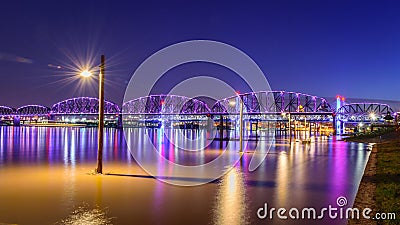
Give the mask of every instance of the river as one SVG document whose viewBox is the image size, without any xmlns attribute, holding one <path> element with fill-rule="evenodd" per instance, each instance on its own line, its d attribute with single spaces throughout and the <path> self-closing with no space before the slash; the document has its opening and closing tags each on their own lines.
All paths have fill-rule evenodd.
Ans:
<svg viewBox="0 0 400 225">
<path fill-rule="evenodd" d="M 211 182 L 194 186 L 182 186 L 171 184 L 167 179 L 178 180 L 182 177 L 164 177 L 163 181 L 156 179 L 145 171 L 132 156 L 125 139 L 123 131 L 111 128 L 105 129 L 104 144 L 104 171 L 109 175 L 92 175 L 93 170 L 96 166 L 97 148 L 97 130 L 93 128 L 31 127 L 14 127 L 0 126 L 0 223 L 11 224 L 174 224 L 317 224 L 325 223 L 336 224 L 346 224 L 346 219 L 330 219 L 327 214 L 323 219 L 280 219 L 276 213 L 271 218 L 260 219 L 257 214 L 261 207 L 290 209 L 295 208 L 314 207 L 319 214 L 319 209 L 330 206 L 338 207 L 337 199 L 342 196 L 346 198 L 348 207 L 352 206 L 370 152 L 366 144 L 342 142 L 336 137 L 316 137 L 309 143 L 295 142 L 291 144 L 283 137 L 276 137 L 272 147 L 265 160 L 254 172 L 247 169 L 253 153 L 241 154 L 237 163 L 224 176 Z M 132 131 L 133 138 L 140 139 L 144 133 L 148 132 L 165 158 L 186 165 L 196 165 L 210 162 L 220 154 L 219 141 L 214 141 L 199 155 L 175 149 L 166 136 L 160 135 L 158 129 L 138 129 Z M 131 151 L 137 151 L 146 156 L 150 151 L 149 147 L 139 144 Z M 195 130 L 187 132 L 206 141 L 207 135 L 203 136 Z M 182 180 L 189 183 L 198 181 L 197 177 L 186 177 Z M 232 155 L 238 155 L 236 151 Z"/>
</svg>

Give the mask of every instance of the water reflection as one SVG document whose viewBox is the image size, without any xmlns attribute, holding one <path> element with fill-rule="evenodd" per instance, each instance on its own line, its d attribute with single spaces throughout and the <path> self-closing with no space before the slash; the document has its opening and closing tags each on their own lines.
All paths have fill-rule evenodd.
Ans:
<svg viewBox="0 0 400 225">
<path fill-rule="evenodd" d="M 249 216 L 250 217 L 248 210 L 245 186 L 245 181 L 242 173 L 240 168 L 234 167 L 223 177 L 218 185 L 218 189 L 216 197 L 215 205 L 213 210 L 214 218 L 214 224 L 232 225 L 239 224 L 250 224 Z"/>
<path fill-rule="evenodd" d="M 226 142 L 225 147 L 221 150 L 219 141 L 212 141 L 208 144 L 209 140 L 206 139 L 205 130 L 193 130 L 191 134 L 196 134 L 199 144 L 194 144 L 195 142 L 179 135 L 180 131 L 175 129 L 135 129 L 134 128 L 124 130 L 128 144 L 128 148 L 139 165 L 148 173 L 167 183 L 189 186 L 204 184 L 222 176 L 233 165 L 240 159 L 239 146 L 236 141 Z M 198 146 L 205 146 L 208 145 L 205 149 L 198 150 Z M 186 142 L 179 139 L 188 140 Z"/>
<path fill-rule="evenodd" d="M 291 161 L 286 152 L 281 152 L 279 158 L 278 156 L 277 169 L 279 171 L 286 171 L 281 173 L 280 174 L 277 178 L 277 183 L 279 184 L 278 189 L 277 196 L 277 203 L 280 205 L 284 205 L 287 198 L 288 193 L 284 191 L 286 189 L 283 187 L 287 187 L 289 184 L 290 179 L 289 174 L 288 172 L 290 167 Z"/>
<path fill-rule="evenodd" d="M 94 162 L 97 157 L 97 129 L 93 128 L 57 128 L 35 127 L 10 127 L 0 126 L 0 165 L 9 164 L 31 163 L 38 164 L 42 163 L 49 164 L 62 164 L 73 167 L 78 163 L 83 162 Z M 115 129 L 105 129 L 104 150 L 104 155 L 103 159 L 106 161 L 122 161 L 131 162 L 132 158 L 128 151 L 123 137 L 123 133 Z"/>
<path fill-rule="evenodd" d="M 114 218 L 110 218 L 107 214 L 107 211 L 103 210 L 98 207 L 92 209 L 90 208 L 86 205 L 79 207 L 71 213 L 68 217 L 69 218 L 64 219 L 59 222 L 55 223 L 57 224 L 64 225 L 76 225 L 80 224 L 89 225 L 107 225 L 112 224 L 112 219 Z"/>
<path fill-rule="evenodd" d="M 31 211 L 36 209 L 38 201 L 51 211 L 55 206 L 59 207 L 56 220 L 46 220 L 46 210 L 37 210 L 26 217 L 24 221 L 44 221 L 49 224 L 64 218 L 83 202 L 91 203 L 92 207 L 71 215 L 70 221 L 81 221 L 86 218 L 93 218 L 94 204 L 115 209 L 114 213 L 123 212 L 118 219 L 129 221 L 135 220 L 148 222 L 152 212 L 164 220 L 150 219 L 155 223 L 176 224 L 182 216 L 188 224 L 197 223 L 234 224 L 257 223 L 282 224 L 282 221 L 260 221 L 255 217 L 257 209 L 266 202 L 272 207 L 299 207 L 312 206 L 317 208 L 336 203 L 337 196 L 345 196 L 352 205 L 370 152 L 365 144 L 346 143 L 325 137 L 314 138 L 310 144 L 295 143 L 289 144 L 287 139 L 278 137 L 264 162 L 253 173 L 246 170 L 253 156 L 252 152 L 241 155 L 236 151 L 226 151 L 219 146 L 225 148 L 229 142 L 233 149 L 238 149 L 237 141 L 207 142 L 208 134 L 195 130 L 186 132 L 187 139 L 198 140 L 202 143 L 184 142 L 174 130 L 163 131 L 156 129 L 132 129 L 126 137 L 127 145 L 122 130 L 105 129 L 104 156 L 105 168 L 115 164 L 122 176 L 108 176 L 87 178 L 86 174 L 96 162 L 97 154 L 97 129 L 87 128 L 0 127 L 0 175 L 3 182 L 0 182 L 0 199 L 7 207 L 0 208 L 0 218 L 14 222 L 22 206 Z M 168 160 L 186 165 L 200 165 L 211 161 L 222 154 L 227 154 L 224 163 L 230 163 L 240 159 L 231 171 L 213 183 L 190 188 L 177 187 L 160 182 L 147 174 L 138 166 L 126 146 L 136 144 L 135 153 L 139 158 L 147 158 L 154 142 L 158 153 Z M 204 176 L 193 176 L 193 174 L 175 174 L 173 170 L 167 170 L 162 174 L 171 174 L 166 179 L 180 179 L 188 183 L 197 182 L 199 178 L 209 178 L 212 171 L 203 170 Z M 174 143 L 195 148 L 209 144 L 205 151 L 184 151 Z M 346 224 L 345 220 L 325 221 L 301 221 L 306 224 L 325 222 L 331 224 Z M 165 161 L 161 161 L 152 165 L 158 170 L 171 169 L 164 165 Z M 144 141 L 147 134 L 151 137 L 152 143 Z M 260 148 L 266 148 L 265 142 L 260 142 Z M 137 212 L 134 218 L 130 217 L 132 212 Z M 28 193 L 26 189 L 26 183 L 30 184 Z M 249 142 L 250 147 L 255 142 Z"/>
</svg>

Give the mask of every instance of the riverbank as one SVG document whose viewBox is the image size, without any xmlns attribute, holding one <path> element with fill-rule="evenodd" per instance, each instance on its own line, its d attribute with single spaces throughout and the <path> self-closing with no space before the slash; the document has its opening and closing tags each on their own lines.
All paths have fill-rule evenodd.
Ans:
<svg viewBox="0 0 400 225">
<path fill-rule="evenodd" d="M 377 212 L 382 213 L 396 213 L 396 220 L 368 220 L 364 219 L 356 220 L 349 220 L 349 224 L 400 224 L 400 142 L 400 131 L 392 131 L 394 132 L 386 133 L 381 135 L 365 137 L 353 137 L 345 139 L 345 141 L 373 143 L 376 143 L 372 149 L 367 165 L 365 169 L 353 207 L 363 209 L 367 207 L 373 209 L 373 215 Z"/>
<path fill-rule="evenodd" d="M 343 139 L 345 141 L 350 142 L 369 143 L 376 143 L 389 142 L 397 140 L 400 138 L 400 131 L 397 131 L 391 128 L 392 129 L 388 129 L 366 133 L 355 136 L 351 136 Z"/>
</svg>

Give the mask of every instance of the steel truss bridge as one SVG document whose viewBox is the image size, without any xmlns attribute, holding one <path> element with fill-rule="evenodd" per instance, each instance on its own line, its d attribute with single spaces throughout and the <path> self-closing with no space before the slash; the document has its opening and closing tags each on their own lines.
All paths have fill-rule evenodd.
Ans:
<svg viewBox="0 0 400 225">
<path fill-rule="evenodd" d="M 178 95 L 153 95 L 137 98 L 123 103 L 122 108 L 110 101 L 105 101 L 105 109 L 106 121 L 116 120 L 125 123 L 136 123 L 161 120 L 170 121 L 205 121 L 211 118 L 215 120 L 223 118 L 227 120 L 237 120 L 242 107 L 244 120 L 273 121 L 304 120 L 314 122 L 325 122 L 340 121 L 346 123 L 369 122 L 384 122 L 388 115 L 396 118 L 396 114 L 387 104 L 375 103 L 356 103 L 346 104 L 335 110 L 324 98 L 301 93 L 281 91 L 262 91 L 239 94 L 216 101 L 211 107 L 201 100 Z M 99 103 L 98 98 L 82 97 L 63 100 L 50 107 L 39 105 L 25 105 L 16 109 L 5 106 L 0 106 L 0 120 L 17 120 L 45 119 L 53 121 L 76 122 L 91 121 L 96 123 Z"/>
<path fill-rule="evenodd" d="M 325 99 L 301 93 L 278 91 L 266 91 L 262 92 L 258 92 L 246 93 L 237 95 L 217 101 L 213 106 L 211 110 L 212 114 L 233 115 L 238 115 L 240 112 L 240 104 L 243 104 L 243 113 L 245 114 L 245 118 L 273 121 L 282 120 L 287 120 L 288 115 L 295 119 L 300 117 L 315 121 L 328 121 L 332 120 L 333 113 L 334 111 Z"/>
<path fill-rule="evenodd" d="M 344 105 L 337 110 L 337 116 L 340 121 L 347 123 L 355 123 L 364 122 L 368 123 L 379 122 L 383 122 L 391 117 L 394 119 L 397 115 L 390 106 L 386 104 L 376 103 L 353 103 Z"/>
</svg>

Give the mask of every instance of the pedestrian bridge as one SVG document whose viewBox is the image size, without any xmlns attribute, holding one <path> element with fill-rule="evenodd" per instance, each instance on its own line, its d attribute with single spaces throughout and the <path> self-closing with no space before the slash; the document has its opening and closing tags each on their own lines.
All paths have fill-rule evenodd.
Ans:
<svg viewBox="0 0 400 225">
<path fill-rule="evenodd" d="M 64 100 L 54 104 L 51 109 L 51 114 L 54 115 L 89 115 L 98 114 L 99 110 L 99 101 L 97 98 L 85 97 L 78 97 L 76 98 L 72 98 Z M 120 110 L 117 104 L 113 103 L 109 101 L 105 101 L 104 112 L 106 114 L 119 114 Z"/>
<path fill-rule="evenodd" d="M 296 121 L 327 122 L 340 121 L 346 123 L 369 122 L 383 122 L 397 116 L 389 105 L 378 103 L 354 103 L 346 104 L 337 109 L 333 108 L 325 98 L 297 92 L 277 91 L 260 91 L 233 95 L 233 96 L 218 100 L 210 106 L 200 99 L 174 95 L 151 95 L 133 99 L 123 103 L 121 108 L 113 102 L 105 101 L 105 121 L 151 120 L 198 121 L 204 121 L 210 118 L 217 120 L 239 120 L 238 116 L 242 110 L 244 120 L 269 121 L 285 121 L 292 120 Z M 97 122 L 99 103 L 98 98 L 84 97 L 65 99 L 56 103 L 51 107 L 39 105 L 25 105 L 16 109 L 5 106 L 0 106 L 0 120 L 8 120 L 18 118 L 25 120 L 35 118 L 41 120 L 72 122 Z"/>
<path fill-rule="evenodd" d="M 54 104 L 51 109 L 50 114 L 50 120 L 57 122 L 82 123 L 91 125 L 95 126 L 98 120 L 99 106 L 99 101 L 97 98 L 87 97 L 78 97 L 64 100 Z M 117 126 L 120 109 L 118 105 L 114 103 L 109 101 L 105 101 L 104 110 L 104 117 L 106 125 Z"/>
<path fill-rule="evenodd" d="M 250 114 L 265 114 L 288 113 L 309 113 L 313 114 L 324 113 L 331 113 L 334 111 L 326 100 L 323 98 L 306 94 L 293 92 L 275 91 L 264 91 L 260 92 L 255 92 L 240 94 L 217 101 L 212 108 L 212 113 L 224 113 L 228 114 L 233 113 L 233 114 L 238 113 L 241 101 L 243 101 L 244 108 L 243 111 Z"/>
<path fill-rule="evenodd" d="M 128 115 L 206 115 L 210 113 L 210 110 L 206 103 L 200 100 L 183 96 L 173 95 L 151 95 L 148 96 L 137 98 L 124 103 L 122 107 L 122 113 Z"/>
<path fill-rule="evenodd" d="M 22 116 L 48 116 L 50 112 L 50 108 L 45 106 L 39 105 L 24 105 L 26 106 L 22 106 L 17 109 L 16 110 L 16 114 Z"/>
<path fill-rule="evenodd" d="M 4 106 L 0 106 L 0 116 L 13 116 L 15 113 L 15 109 L 10 107 Z"/>
</svg>

